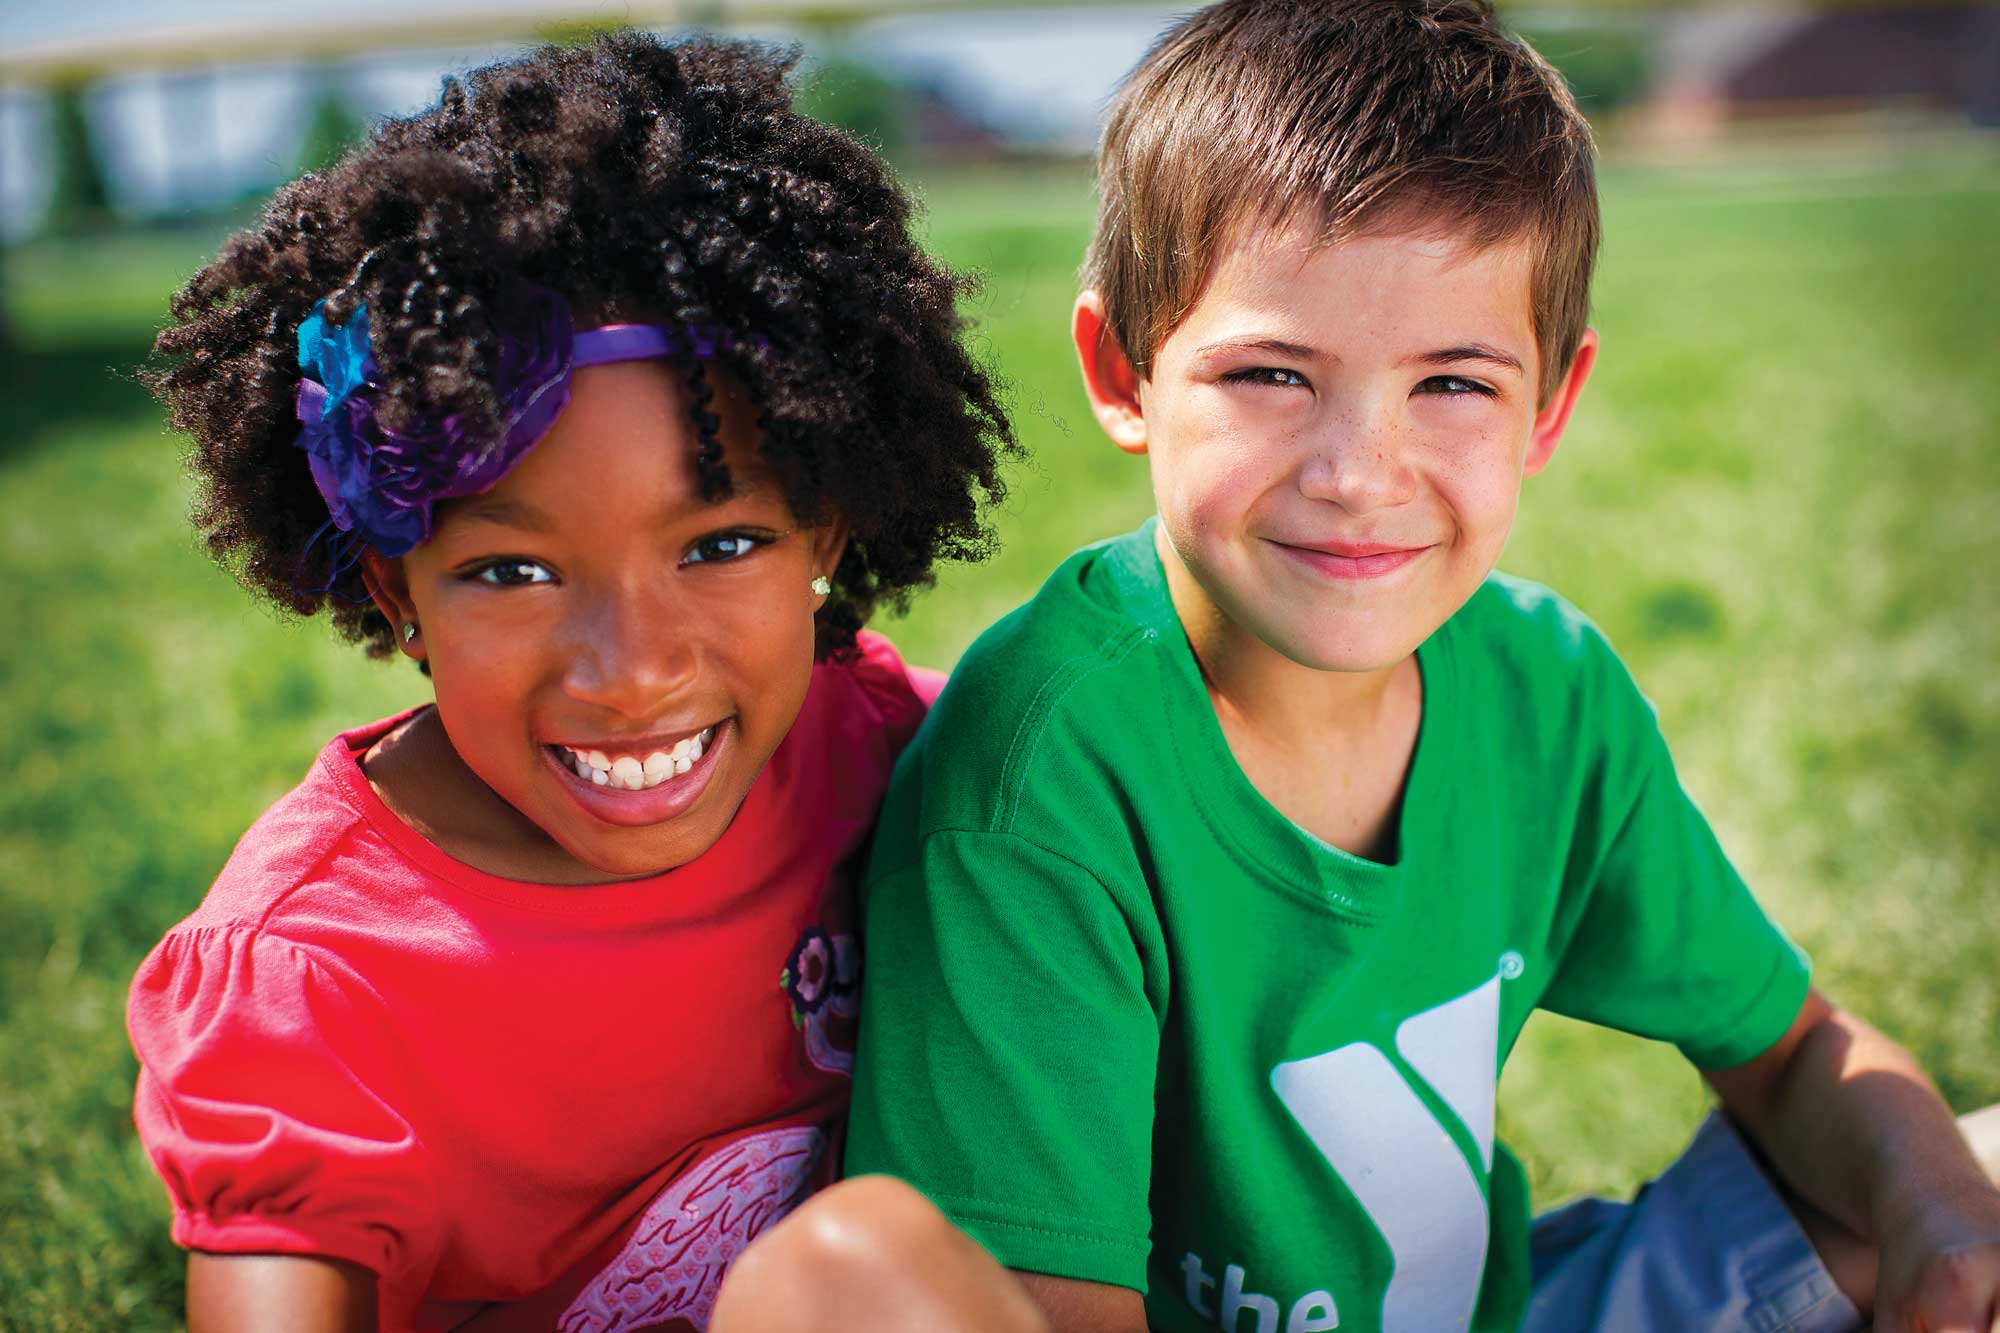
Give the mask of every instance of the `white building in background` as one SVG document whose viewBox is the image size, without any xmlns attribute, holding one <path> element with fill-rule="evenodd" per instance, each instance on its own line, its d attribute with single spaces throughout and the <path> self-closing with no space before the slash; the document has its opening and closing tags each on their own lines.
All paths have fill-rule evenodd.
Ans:
<svg viewBox="0 0 2000 1333">
<path fill-rule="evenodd" d="M 36 227 L 49 197 L 45 87 L 56 81 L 88 81 L 87 106 L 116 207 L 136 217 L 194 209 L 267 190 L 289 176 L 302 146 L 313 101 L 331 84 L 363 119 L 408 114 L 435 99 L 442 76 L 517 53 L 546 25 L 619 19 L 664 31 L 701 26 L 805 46 L 808 56 L 836 52 L 916 83 L 1012 141 L 1052 151 L 1086 153 L 1110 89 L 1180 9 L 1156 3 L 1057 4 L 1049 0 L 693 0 L 484 0 L 423 6 L 312 0 L 89 0 L 68 6 L 6 6 L 0 21 L 0 237 L 19 237 Z"/>
</svg>

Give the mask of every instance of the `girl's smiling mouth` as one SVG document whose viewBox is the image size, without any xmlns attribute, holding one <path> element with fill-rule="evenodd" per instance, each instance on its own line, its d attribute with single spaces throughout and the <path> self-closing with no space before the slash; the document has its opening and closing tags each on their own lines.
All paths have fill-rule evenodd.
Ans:
<svg viewBox="0 0 2000 1333">
<path fill-rule="evenodd" d="M 701 759 L 714 737 L 716 727 L 710 726 L 691 736 L 684 736 L 669 746 L 651 747 L 576 747 L 558 744 L 551 747 L 581 778 L 601 787 L 606 786 L 635 791 L 653 788 L 674 777 L 687 774 Z"/>
<path fill-rule="evenodd" d="M 590 815 L 601 822 L 630 827 L 658 823 L 682 813 L 699 797 L 734 731 L 729 720 L 725 719 L 670 743 L 545 744 L 541 747 L 548 762 L 561 777 L 564 790 Z"/>
</svg>

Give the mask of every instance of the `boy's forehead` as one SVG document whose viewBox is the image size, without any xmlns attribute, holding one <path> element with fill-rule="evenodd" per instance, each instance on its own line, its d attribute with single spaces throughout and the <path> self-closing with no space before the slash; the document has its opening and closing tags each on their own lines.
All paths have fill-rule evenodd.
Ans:
<svg viewBox="0 0 2000 1333">
<path fill-rule="evenodd" d="M 1364 315 L 1381 316 L 1385 305 L 1414 323 L 1438 321 L 1480 324 L 1491 338 L 1505 334 L 1533 341 L 1531 237 L 1521 233 L 1492 242 L 1434 217 L 1413 213 L 1345 235 L 1329 235 L 1317 216 L 1301 215 L 1275 221 L 1252 217 L 1236 223 L 1219 240 L 1205 281 L 1169 340 L 1220 321 L 1234 323 L 1249 319 L 1287 326 L 1302 332 Z"/>
</svg>

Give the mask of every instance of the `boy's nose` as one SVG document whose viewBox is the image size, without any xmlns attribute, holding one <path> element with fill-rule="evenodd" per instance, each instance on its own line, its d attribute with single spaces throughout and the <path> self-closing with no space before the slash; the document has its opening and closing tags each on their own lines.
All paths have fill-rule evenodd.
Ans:
<svg viewBox="0 0 2000 1333">
<path fill-rule="evenodd" d="M 1357 515 L 1407 502 L 1414 492 L 1414 474 L 1403 454 L 1405 442 L 1397 428 L 1379 415 L 1358 410 L 1352 415 L 1327 423 L 1315 440 L 1300 473 L 1300 489 L 1308 498 L 1329 501 Z"/>
<path fill-rule="evenodd" d="M 648 588 L 629 588 L 610 593 L 578 617 L 570 628 L 563 687 L 572 697 L 637 720 L 657 717 L 677 694 L 691 686 L 698 672 L 699 653 L 695 636 L 688 633 L 685 619 L 667 598 Z"/>
</svg>

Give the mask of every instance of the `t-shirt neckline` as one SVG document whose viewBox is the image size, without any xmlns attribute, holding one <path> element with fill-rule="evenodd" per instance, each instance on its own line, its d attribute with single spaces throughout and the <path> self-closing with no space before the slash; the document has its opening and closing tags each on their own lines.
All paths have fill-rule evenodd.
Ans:
<svg viewBox="0 0 2000 1333">
<path fill-rule="evenodd" d="M 1434 837 L 1431 822 L 1438 803 L 1435 789 L 1452 696 L 1449 619 L 1415 651 L 1423 689 L 1422 715 L 1397 821 L 1397 861 L 1385 864 L 1350 853 L 1301 828 L 1272 805 L 1241 769 L 1223 734 L 1184 628 L 1173 605 L 1155 540 L 1158 517 L 1149 518 L 1134 532 L 1114 542 L 1107 561 L 1145 627 L 1158 636 L 1171 695 L 1165 717 L 1181 762 L 1181 778 L 1220 842 L 1259 876 L 1345 916 L 1364 921 L 1378 920 L 1393 911 L 1407 882 L 1421 872 Z"/>
</svg>

